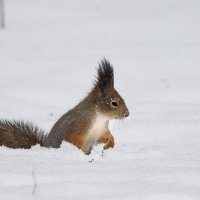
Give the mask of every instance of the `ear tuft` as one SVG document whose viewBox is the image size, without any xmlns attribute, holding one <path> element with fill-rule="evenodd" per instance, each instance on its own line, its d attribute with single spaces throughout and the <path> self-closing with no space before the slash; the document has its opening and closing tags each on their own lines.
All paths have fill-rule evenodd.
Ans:
<svg viewBox="0 0 200 200">
<path fill-rule="evenodd" d="M 99 68 L 97 70 L 97 77 L 95 85 L 98 85 L 100 87 L 101 91 L 102 91 L 109 87 L 114 87 L 114 75 L 113 68 L 109 61 L 108 61 L 106 59 L 102 60 L 99 64 Z"/>
</svg>

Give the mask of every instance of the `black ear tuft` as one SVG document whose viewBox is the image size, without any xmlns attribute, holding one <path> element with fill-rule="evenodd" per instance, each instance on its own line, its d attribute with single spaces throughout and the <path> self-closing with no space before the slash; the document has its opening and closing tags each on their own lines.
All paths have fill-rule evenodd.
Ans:
<svg viewBox="0 0 200 200">
<path fill-rule="evenodd" d="M 105 91 L 104 90 L 112 87 L 113 89 L 114 85 L 114 75 L 113 68 L 109 61 L 108 61 L 105 59 L 103 60 L 99 63 L 99 67 L 97 71 L 97 77 L 96 84 L 94 85 L 98 85 L 100 87 L 101 91 Z"/>
</svg>

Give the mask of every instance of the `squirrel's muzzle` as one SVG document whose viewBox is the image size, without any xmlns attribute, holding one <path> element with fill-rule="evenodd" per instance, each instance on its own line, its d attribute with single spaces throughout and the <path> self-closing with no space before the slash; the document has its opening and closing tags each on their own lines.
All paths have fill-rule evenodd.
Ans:
<svg viewBox="0 0 200 200">
<path fill-rule="evenodd" d="M 124 117 L 128 117 L 129 115 L 129 111 L 127 111 L 124 113 Z"/>
</svg>

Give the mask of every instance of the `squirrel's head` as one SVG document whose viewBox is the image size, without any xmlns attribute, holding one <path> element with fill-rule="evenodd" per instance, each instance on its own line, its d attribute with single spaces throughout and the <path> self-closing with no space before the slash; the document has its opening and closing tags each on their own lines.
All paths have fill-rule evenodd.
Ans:
<svg viewBox="0 0 200 200">
<path fill-rule="evenodd" d="M 97 111 L 104 115 L 110 119 L 122 119 L 129 116 L 129 112 L 123 99 L 115 89 L 114 86 L 114 75 L 113 68 L 110 63 L 106 60 L 104 59 L 99 65 L 99 67 L 97 71 L 97 78 L 95 82 L 95 86 L 94 88 L 96 92 L 97 90 L 96 97 L 96 105 Z"/>
</svg>

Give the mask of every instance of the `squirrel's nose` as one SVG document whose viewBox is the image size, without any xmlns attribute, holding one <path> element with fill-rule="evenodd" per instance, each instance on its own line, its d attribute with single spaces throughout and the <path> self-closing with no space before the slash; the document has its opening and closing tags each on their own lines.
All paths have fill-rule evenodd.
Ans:
<svg viewBox="0 0 200 200">
<path fill-rule="evenodd" d="M 126 113 L 125 111 L 124 117 L 128 117 L 129 115 L 129 111 L 127 111 Z"/>
</svg>

